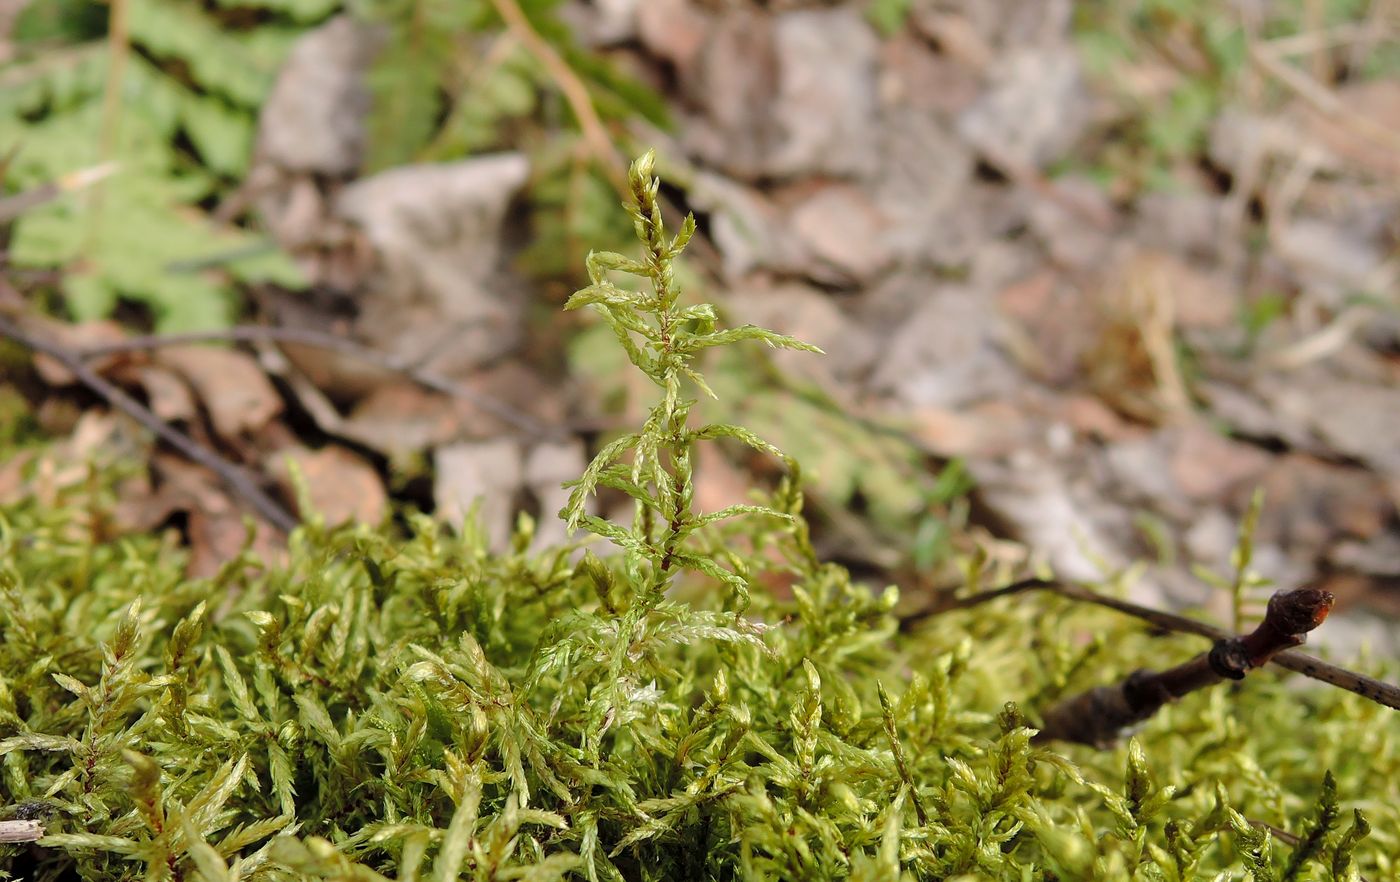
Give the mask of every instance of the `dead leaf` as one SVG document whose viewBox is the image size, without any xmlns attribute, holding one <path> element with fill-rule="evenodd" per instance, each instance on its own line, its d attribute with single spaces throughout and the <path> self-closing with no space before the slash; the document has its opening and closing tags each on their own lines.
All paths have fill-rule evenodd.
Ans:
<svg viewBox="0 0 1400 882">
<path fill-rule="evenodd" d="M 198 412 L 198 406 L 189 387 L 179 375 L 172 371 L 155 365 L 142 365 L 136 369 L 136 377 L 146 393 L 148 406 L 157 417 L 166 422 L 186 422 L 195 418 Z"/>
<path fill-rule="evenodd" d="M 118 323 L 108 320 L 93 321 L 75 324 L 46 319 L 32 321 L 44 335 L 60 346 L 76 354 L 81 354 L 82 350 L 122 341 L 127 337 L 126 332 Z M 35 353 L 33 362 L 36 372 L 49 385 L 59 387 L 72 385 L 78 382 L 78 378 L 58 361 L 42 353 Z M 92 360 L 88 366 L 101 375 L 124 357 L 116 354 Z"/>
<path fill-rule="evenodd" d="M 270 455 L 272 471 L 276 476 L 286 498 L 298 499 L 290 469 L 293 463 L 303 477 L 310 507 L 330 525 L 335 526 L 348 522 L 376 526 L 382 522 L 388 509 L 387 494 L 377 471 L 362 459 L 344 447 L 331 445 L 314 451 L 303 447 L 286 448 Z M 300 512 L 303 517 L 311 516 L 312 512 Z"/>
<path fill-rule="evenodd" d="M 1095 581 L 1103 579 L 1108 573 L 1125 565 L 1126 557 L 1102 531 L 1081 502 L 1071 491 L 1066 478 L 1052 462 L 1024 450 L 1005 463 L 982 460 L 969 461 L 969 468 L 976 482 L 976 495 L 1012 537 L 1029 547 L 1034 554 L 1049 562 L 1058 577 L 1074 580 Z M 1150 586 L 1139 584 L 1133 590 L 1142 594 L 1140 602 L 1157 603 L 1162 599 L 1153 594 Z"/>
<path fill-rule="evenodd" d="M 1259 518 L 1258 540 L 1290 548 L 1320 549 L 1336 537 L 1370 538 L 1381 532 L 1395 513 L 1395 508 L 1384 487 L 1363 469 L 1332 464 L 1303 454 L 1289 453 L 1274 459 L 1260 482 L 1267 500 Z M 1249 492 L 1241 486 L 1235 502 L 1236 510 L 1243 510 Z"/>
<path fill-rule="evenodd" d="M 710 27 L 710 20 L 697 5 L 689 0 L 649 0 L 638 4 L 636 12 L 638 35 L 643 45 L 652 54 L 668 61 L 680 71 L 690 73 L 697 62 L 705 45 Z"/>
<path fill-rule="evenodd" d="M 190 556 L 186 569 L 190 578 L 206 578 L 217 574 L 221 567 L 241 552 L 247 540 L 247 515 L 224 491 L 220 478 L 208 470 L 172 454 L 157 454 L 151 463 L 157 478 L 156 496 L 147 501 L 148 510 L 129 513 L 163 521 L 175 512 L 186 512 L 188 516 L 186 527 Z M 275 563 L 285 558 L 286 550 L 278 532 L 259 520 L 253 518 L 253 526 L 256 531 L 252 549 L 264 562 Z"/>
<path fill-rule="evenodd" d="M 864 375 L 881 354 L 879 341 L 860 323 L 854 320 L 835 298 L 811 286 L 795 282 L 775 283 L 762 278 L 751 278 L 744 281 L 742 295 L 732 298 L 726 305 L 738 323 L 750 323 L 789 335 L 822 348 L 826 354 L 819 356 L 806 352 L 778 350 L 768 356 L 786 375 L 813 379 L 830 391 L 847 391 L 840 386 Z"/>
<path fill-rule="evenodd" d="M 1000 345 L 1003 333 L 992 299 L 976 287 L 929 281 L 920 293 L 923 304 L 894 329 L 872 376 L 872 387 L 889 391 L 910 405 L 951 408 L 984 398 L 1006 395 L 1023 381 Z"/>
<path fill-rule="evenodd" d="M 1260 448 L 1224 437 L 1219 432 L 1200 422 L 1193 422 L 1181 427 L 1172 445 L 1170 464 L 1171 475 L 1183 493 L 1190 499 L 1204 501 L 1223 498 L 1233 488 L 1244 485 L 1251 486 L 1270 465 L 1272 457 Z"/>
<path fill-rule="evenodd" d="M 26 477 L 27 470 L 36 457 L 36 450 L 21 450 L 0 464 L 0 505 L 12 505 L 24 499 L 31 492 Z"/>
<path fill-rule="evenodd" d="M 930 111 L 940 116 L 956 115 L 966 109 L 980 94 L 982 86 L 978 72 L 980 65 L 963 61 L 950 52 L 930 52 L 926 43 L 906 30 L 886 41 L 880 47 L 881 68 L 879 86 L 881 103 L 886 106 L 898 106 L 901 111 Z M 966 21 L 960 17 L 949 16 L 952 21 Z"/>
<path fill-rule="evenodd" d="M 1079 435 L 1102 441 L 1119 441 L 1130 437 L 1140 430 L 1125 421 L 1096 397 L 1081 394 L 1068 397 L 1064 402 L 1060 417 Z"/>
<path fill-rule="evenodd" d="M 502 284 L 502 225 L 506 212 L 529 175 L 529 161 L 520 153 L 499 153 L 456 162 L 398 167 L 354 182 L 341 191 L 335 207 L 339 217 L 358 226 L 376 250 L 378 265 L 359 300 L 358 335 L 375 349 L 447 376 L 459 376 L 510 351 L 520 339 L 525 286 Z"/>
<path fill-rule="evenodd" d="M 434 497 L 437 517 L 453 525 L 459 525 L 475 506 L 478 519 L 486 532 L 492 550 L 499 552 L 506 550 L 514 524 L 516 496 L 522 486 L 523 458 L 520 442 L 508 439 L 497 439 L 487 441 L 455 443 L 438 448 L 435 455 Z"/>
<path fill-rule="evenodd" d="M 911 413 L 913 434 L 932 452 L 942 457 L 961 457 L 996 458 L 1004 456 L 1027 443 L 1038 427 L 1024 412 L 1010 401 L 984 401 L 967 407 L 953 409 L 930 406 L 916 408 Z"/>
<path fill-rule="evenodd" d="M 683 134 L 687 147 L 709 165 L 741 179 L 784 178 L 815 174 L 847 177 L 869 172 L 873 166 L 872 139 L 875 133 L 877 40 L 859 11 L 852 8 L 806 9 L 772 15 L 740 6 L 718 17 L 690 77 L 682 81 L 687 93 L 704 110 L 704 117 L 690 121 Z"/>
<path fill-rule="evenodd" d="M 256 431 L 284 409 L 282 399 L 252 356 L 235 350 L 205 346 L 172 346 L 159 349 L 155 354 L 156 361 L 182 376 L 190 383 L 208 414 L 216 434 L 228 441 L 237 441 L 246 434 Z"/>
<path fill-rule="evenodd" d="M 550 382 L 518 358 L 498 363 L 467 378 L 464 385 L 481 397 L 474 400 L 466 397 L 453 399 L 453 410 L 462 433 L 474 437 L 485 437 L 520 432 L 520 427 L 504 419 L 499 410 L 503 406 L 545 427 L 561 426 L 568 412 L 560 384 Z"/>
<path fill-rule="evenodd" d="M 443 395 L 426 390 L 417 384 L 405 380 L 384 384 L 372 392 L 341 422 L 338 432 L 341 436 L 359 442 L 393 459 L 399 459 L 451 439 L 459 431 L 459 422 L 454 414 L 451 400 Z"/>
<path fill-rule="evenodd" d="M 797 205 L 789 214 L 789 227 L 808 252 L 803 262 L 807 275 L 819 283 L 834 284 L 850 284 L 868 281 L 890 264 L 894 256 L 886 245 L 886 233 L 891 224 L 872 200 L 856 187 L 838 184 L 824 187 Z"/>
<path fill-rule="evenodd" d="M 586 467 L 585 451 L 581 442 L 573 440 L 565 442 L 547 442 L 535 445 L 530 451 L 524 463 L 523 481 L 538 502 L 539 510 L 533 547 L 539 549 L 559 547 L 567 540 L 567 529 L 558 514 L 566 504 L 571 491 L 563 486 L 565 482 L 574 480 Z"/>
<path fill-rule="evenodd" d="M 1400 175 L 1400 153 L 1393 144 L 1379 143 L 1376 138 L 1368 137 L 1355 127 L 1341 124 L 1332 116 L 1322 114 L 1300 101 L 1293 112 L 1302 119 L 1308 136 L 1322 144 L 1348 164 L 1361 167 L 1382 180 L 1393 180 Z M 1367 128 L 1400 133 L 1400 82 L 1392 77 L 1376 77 L 1346 84 L 1333 91 L 1341 112 L 1367 121 Z"/>
</svg>

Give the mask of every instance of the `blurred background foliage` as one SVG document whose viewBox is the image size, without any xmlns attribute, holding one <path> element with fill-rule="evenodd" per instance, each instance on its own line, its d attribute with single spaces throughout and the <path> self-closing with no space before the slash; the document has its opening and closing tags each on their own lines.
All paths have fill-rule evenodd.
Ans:
<svg viewBox="0 0 1400 882">
<path fill-rule="evenodd" d="M 530 156 L 517 270 L 542 285 L 541 313 L 552 312 L 578 278 L 587 249 L 625 248 L 631 229 L 618 207 L 617 161 L 670 129 L 686 97 L 668 94 L 665 77 L 638 75 L 605 48 L 584 44 L 563 0 L 43 0 L 26 4 L 12 30 L 13 56 L 0 68 L 0 150 L 7 151 L 3 187 L 16 193 L 52 184 L 82 170 L 121 169 L 88 190 L 27 212 L 13 223 L 6 246 L 13 267 L 48 273 L 46 308 L 79 321 L 115 315 L 147 331 L 225 328 L 249 315 L 249 286 L 308 287 L 296 263 L 276 246 L 244 192 L 254 160 L 259 111 L 297 38 L 342 12 L 379 25 L 383 37 L 366 83 L 372 96 L 362 174 L 510 149 Z M 1141 193 L 1189 188 L 1210 173 L 1203 158 L 1211 122 L 1246 89 L 1256 104 L 1283 103 L 1280 84 L 1247 76 L 1250 48 L 1240 18 L 1253 16 L 1256 38 L 1275 39 L 1341 27 L 1369 13 L 1366 0 L 1220 4 L 1210 0 L 1088 0 L 1074 5 L 1074 41 L 1098 91 L 1115 106 L 1079 148 L 1049 168 L 1049 177 L 1088 176 L 1119 206 Z M 968 471 L 935 456 L 897 427 L 856 417 L 830 390 L 785 376 L 762 355 L 728 356 L 713 368 L 720 416 L 772 436 L 810 467 L 820 516 L 841 526 L 864 555 L 926 572 L 952 559 L 952 544 L 967 521 Z M 574 327 L 541 361 L 591 381 L 603 400 L 622 408 L 626 399 L 603 327 Z M 1355 68 L 1330 71 L 1332 80 L 1357 80 L 1400 72 L 1400 44 L 1371 46 Z M 870 0 L 856 4 L 887 39 L 910 27 L 913 0 Z M 1285 295 L 1255 298 L 1240 317 L 1247 349 L 1289 309 Z M 582 126 L 554 56 L 582 88 L 605 133 L 603 146 Z M 723 302 L 702 287 L 714 278 L 696 266 L 694 291 Z M 666 170 L 682 204 L 687 175 Z M 1329 57 L 1340 69 L 1352 63 L 1346 52 Z"/>
<path fill-rule="evenodd" d="M 508 34 L 491 3 L 466 0 L 230 0 L 119 0 L 111 4 L 77 0 L 28 3 L 13 28 L 16 56 L 4 70 L 0 122 L 11 157 L 4 183 L 10 191 L 40 187 L 77 171 L 117 163 L 121 171 L 79 199 L 61 200 L 27 213 L 15 224 L 9 257 L 14 266 L 63 269 L 59 290 L 69 315 L 80 320 L 110 316 L 123 301 L 149 310 L 151 323 L 162 332 L 226 327 L 240 315 L 239 283 L 266 281 L 293 288 L 303 284 L 293 264 L 274 250 L 247 213 L 220 211 L 249 173 L 260 109 L 296 37 L 342 10 L 383 26 L 383 41 L 367 83 L 373 96 L 364 174 L 413 162 L 450 160 L 508 147 L 528 148 L 537 158 L 532 198 L 544 223 L 524 265 L 540 275 L 564 272 L 565 239 L 603 247 L 627 232 L 617 221 L 616 196 L 601 173 L 577 162 L 569 113 L 538 59 Z M 585 83 L 599 116 L 607 122 L 639 118 L 664 127 L 668 117 L 661 97 L 575 44 L 571 30 L 558 19 L 558 0 L 525 0 L 516 8 Z"/>
</svg>

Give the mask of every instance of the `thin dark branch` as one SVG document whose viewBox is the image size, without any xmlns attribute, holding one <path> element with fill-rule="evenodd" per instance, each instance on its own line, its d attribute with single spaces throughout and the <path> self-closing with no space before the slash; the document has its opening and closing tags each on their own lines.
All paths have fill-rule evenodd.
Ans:
<svg viewBox="0 0 1400 882">
<path fill-rule="evenodd" d="M 163 421 L 149 409 L 88 366 L 82 358 L 60 345 L 29 334 L 8 318 L 0 314 L 0 334 L 35 352 L 52 358 L 73 374 L 84 385 L 117 409 L 122 411 L 189 459 L 215 472 L 231 490 L 248 501 L 263 518 L 279 530 L 289 532 L 297 526 L 298 520 L 267 493 L 242 469 Z"/>
<path fill-rule="evenodd" d="M 947 601 L 906 615 L 901 620 L 901 628 L 906 629 L 929 617 L 954 610 L 971 608 L 999 598 L 1039 590 L 1049 591 L 1071 599 L 1106 607 L 1140 619 L 1165 630 L 1192 634 L 1215 641 L 1234 636 L 1225 631 L 1197 620 L 1145 607 L 1097 593 L 1081 586 L 1051 580 L 1026 579 L 1001 588 Z M 1285 649 L 1268 660 L 1278 666 L 1346 690 L 1393 709 L 1400 710 L 1400 687 L 1340 667 L 1294 649 Z"/>
<path fill-rule="evenodd" d="M 215 342 L 258 342 L 267 341 L 300 345 L 334 351 L 391 372 L 400 374 L 429 390 L 465 401 L 531 435 L 559 440 L 563 436 L 561 432 L 506 404 L 425 369 L 410 361 L 381 352 L 339 335 L 306 329 L 256 325 L 242 325 L 220 330 L 157 335 L 142 335 L 84 348 L 79 353 L 83 359 L 93 359 L 111 354 L 150 350 L 168 346 Z"/>
<path fill-rule="evenodd" d="M 1094 688 L 1063 700 L 1044 711 L 1037 740 L 1062 740 L 1104 748 L 1113 745 L 1128 728 L 1148 720 L 1167 704 L 1196 691 L 1227 680 L 1242 680 L 1247 672 L 1261 666 L 1284 649 L 1304 643 L 1306 633 L 1320 625 L 1332 608 L 1334 596 L 1320 589 L 1304 588 L 1278 592 L 1270 599 L 1264 620 L 1249 634 L 1217 640 L 1211 651 L 1163 671 L 1137 670 L 1115 685 Z"/>
</svg>

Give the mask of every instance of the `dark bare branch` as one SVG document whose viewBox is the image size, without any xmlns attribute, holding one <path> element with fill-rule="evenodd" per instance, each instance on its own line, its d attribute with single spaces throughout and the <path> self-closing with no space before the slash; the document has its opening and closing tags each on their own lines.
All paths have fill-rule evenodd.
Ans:
<svg viewBox="0 0 1400 882">
<path fill-rule="evenodd" d="M 1031 578 L 1004 587 L 942 602 L 906 615 L 901 620 L 901 628 L 906 629 L 929 617 L 955 610 L 971 608 L 1000 598 L 1039 590 L 1048 591 L 1075 600 L 1109 608 L 1140 619 L 1168 631 L 1192 634 L 1216 641 L 1231 638 L 1228 632 L 1194 619 L 1153 609 L 1097 593 L 1081 586 L 1050 580 Z M 1346 690 L 1393 709 L 1400 710 L 1400 687 L 1329 663 L 1295 649 L 1284 649 L 1271 657 L 1268 662 L 1308 677 Z"/>
<path fill-rule="evenodd" d="M 75 376 L 80 382 L 115 408 L 122 411 L 189 459 L 215 472 L 233 492 L 245 499 L 261 517 L 283 532 L 290 532 L 299 522 L 241 468 L 163 421 L 148 408 L 93 370 L 82 358 L 61 345 L 30 334 L 7 317 L 0 315 L 0 334 L 35 352 L 44 354 L 58 362 Z"/>
<path fill-rule="evenodd" d="M 1264 619 L 1251 634 L 1217 640 L 1213 648 L 1182 664 L 1159 672 L 1138 669 L 1118 684 L 1095 688 L 1064 700 L 1045 710 L 1037 739 L 1070 741 L 1103 748 L 1113 745 L 1128 728 L 1150 718 L 1167 703 L 1225 680 L 1243 679 L 1247 672 L 1263 665 L 1284 649 L 1303 644 L 1306 633 L 1319 626 L 1333 607 L 1334 595 L 1317 588 L 1303 588 L 1273 594 Z"/>
</svg>

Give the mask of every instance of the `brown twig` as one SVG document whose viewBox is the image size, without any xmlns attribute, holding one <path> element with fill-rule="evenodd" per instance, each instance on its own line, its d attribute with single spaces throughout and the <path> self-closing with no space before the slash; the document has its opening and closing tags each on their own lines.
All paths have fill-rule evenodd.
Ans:
<svg viewBox="0 0 1400 882">
<path fill-rule="evenodd" d="M 1304 102 L 1329 119 L 1372 143 L 1394 151 L 1400 151 L 1400 136 L 1393 130 L 1346 106 L 1336 93 L 1304 72 L 1282 60 L 1264 46 L 1253 46 L 1249 53 L 1250 59 L 1265 72 L 1295 94 Z"/>
<path fill-rule="evenodd" d="M 1211 650 L 1186 662 L 1159 672 L 1138 669 L 1118 684 L 1091 689 L 1057 703 L 1045 711 L 1037 740 L 1062 740 L 1104 748 L 1115 743 L 1126 729 L 1150 718 L 1167 703 L 1227 679 L 1238 680 L 1286 648 L 1303 644 L 1305 635 L 1323 622 L 1335 601 L 1333 595 L 1320 589 L 1303 588 L 1278 592 L 1270 599 L 1264 620 L 1251 634 L 1219 640 Z"/>
<path fill-rule="evenodd" d="M 231 490 L 248 501 L 263 518 L 279 530 L 289 533 L 299 522 L 240 468 L 166 423 L 146 407 L 92 369 L 80 356 L 57 344 L 30 334 L 6 317 L 0 314 L 0 335 L 8 338 L 34 352 L 43 354 L 58 362 L 76 377 L 80 382 L 115 408 L 122 411 L 189 459 L 215 472 Z"/>
<path fill-rule="evenodd" d="M 1049 591 L 1074 600 L 1095 604 L 1135 617 L 1168 631 L 1191 634 L 1216 641 L 1229 639 L 1232 635 L 1225 631 L 1198 620 L 1142 606 L 1097 593 L 1081 586 L 1050 580 L 1031 578 L 1004 587 L 956 599 L 905 615 L 901 620 L 901 628 L 906 629 L 929 617 L 958 609 L 967 609 L 1004 597 L 1039 590 Z M 1354 693 L 1392 709 L 1400 710 L 1400 687 L 1329 663 L 1294 649 L 1283 649 L 1267 661 L 1286 669 Z"/>
<path fill-rule="evenodd" d="M 489 0 L 518 41 L 538 60 L 559 88 L 578 122 L 586 143 L 614 187 L 624 196 L 628 195 L 625 174 L 625 164 L 608 134 L 594 106 L 585 84 L 550 42 L 536 30 L 516 0 Z"/>
<path fill-rule="evenodd" d="M 66 174 L 55 180 L 11 196 L 0 198 L 0 223 L 6 223 L 37 207 L 68 193 L 94 185 L 117 170 L 118 164 L 114 162 L 106 162 L 93 167 Z"/>
<path fill-rule="evenodd" d="M 254 325 L 242 325 L 220 330 L 157 335 L 142 335 L 83 348 L 77 355 L 87 360 L 125 352 L 146 351 L 167 346 L 214 342 L 273 342 L 297 344 L 337 352 L 394 373 L 400 374 L 429 390 L 466 401 L 527 433 L 558 440 L 561 432 L 506 404 L 420 367 L 410 361 L 380 352 L 339 335 L 307 329 Z"/>
</svg>

